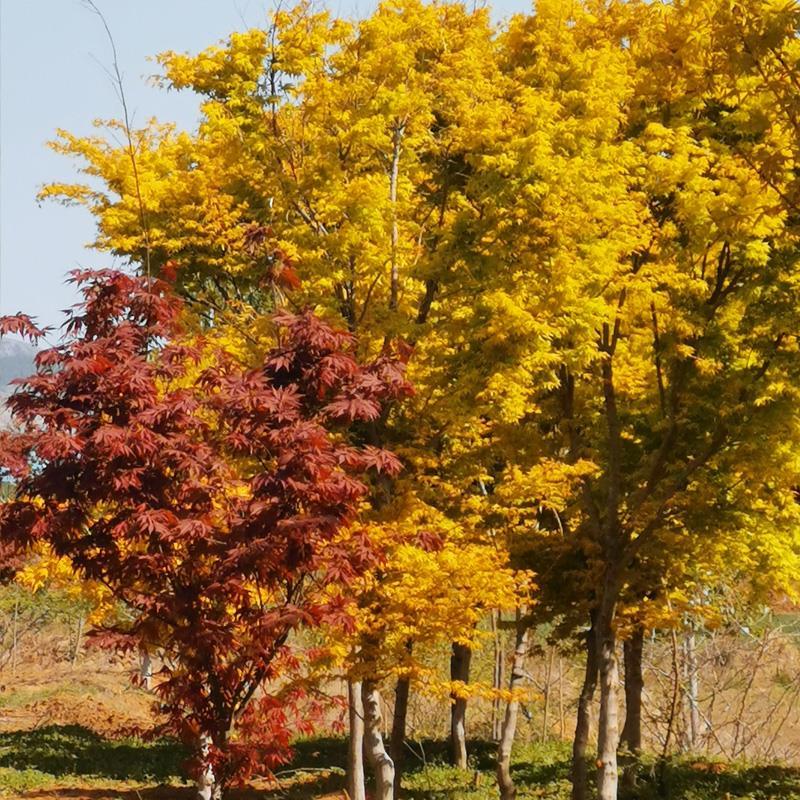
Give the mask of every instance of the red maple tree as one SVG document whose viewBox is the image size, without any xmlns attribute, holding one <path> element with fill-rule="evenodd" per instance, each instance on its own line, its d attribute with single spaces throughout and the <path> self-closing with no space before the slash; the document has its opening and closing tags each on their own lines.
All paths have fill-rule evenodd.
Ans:
<svg viewBox="0 0 800 800">
<path fill-rule="evenodd" d="M 329 582 L 346 582 L 370 565 L 375 556 L 368 541 L 336 536 L 353 519 L 368 490 L 365 473 L 395 473 L 400 465 L 392 453 L 367 445 L 366 429 L 393 402 L 410 392 L 401 363 L 385 355 L 365 365 L 355 359 L 353 338 L 307 312 L 276 314 L 277 344 L 265 355 L 262 369 L 245 369 L 225 352 L 211 352 L 209 343 L 180 329 L 185 308 L 167 283 L 108 270 L 72 273 L 84 300 L 67 318 L 63 343 L 38 353 L 36 374 L 22 381 L 9 402 L 18 430 L 0 438 L 0 465 L 16 482 L 15 499 L 0 506 L 0 540 L 9 550 L 44 539 L 88 578 L 104 582 L 134 613 L 130 627 L 110 630 L 118 643 L 156 645 L 170 655 L 157 688 L 170 729 L 197 747 L 196 771 L 214 774 L 217 788 L 287 760 L 300 688 L 284 677 L 299 664 L 288 639 L 298 627 L 343 620 L 343 611 L 323 589 Z M 42 334 L 27 316 L 0 319 L 0 330 L 39 338 Z"/>
</svg>

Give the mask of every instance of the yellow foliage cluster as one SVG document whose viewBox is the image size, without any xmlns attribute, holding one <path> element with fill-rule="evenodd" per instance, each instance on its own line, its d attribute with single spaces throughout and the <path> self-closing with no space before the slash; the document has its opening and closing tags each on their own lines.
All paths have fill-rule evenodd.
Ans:
<svg viewBox="0 0 800 800">
<path fill-rule="evenodd" d="M 109 590 L 102 584 L 95 581 L 87 581 L 79 576 L 68 559 L 56 556 L 47 545 L 37 544 L 26 563 L 15 575 L 15 580 L 18 584 L 34 594 L 43 590 L 54 590 L 64 593 L 70 600 L 79 601 L 87 606 L 89 610 L 86 619 L 88 625 L 98 625 L 109 619 L 115 613 L 116 603 Z"/>
<path fill-rule="evenodd" d="M 412 674 L 423 683 L 427 650 L 447 640 L 480 646 L 477 622 L 488 609 L 513 608 L 529 600 L 531 573 L 537 573 L 537 613 L 573 628 L 583 623 L 606 575 L 619 588 L 619 631 L 662 625 L 691 610 L 698 586 L 746 580 L 754 593 L 796 592 L 800 563 L 800 510 L 793 491 L 800 483 L 799 235 L 800 171 L 797 8 L 782 0 L 696 0 L 670 3 L 543 0 L 497 30 L 486 12 L 457 3 L 392 0 L 355 24 L 302 4 L 273 14 L 266 29 L 244 31 L 196 55 L 161 54 L 163 86 L 199 93 L 202 121 L 192 134 L 153 122 L 133 133 L 140 186 L 136 193 L 130 154 L 112 141 L 120 123 L 98 123 L 99 135 L 82 139 L 61 131 L 54 148 L 79 160 L 88 182 L 46 186 L 41 195 L 87 206 L 98 222 L 97 248 L 161 269 L 176 264 L 178 289 L 208 309 L 205 331 L 248 360 L 251 340 L 270 336 L 266 315 L 279 300 L 263 287 L 276 258 L 295 266 L 302 282 L 287 302 L 315 307 L 357 334 L 360 347 L 371 354 L 400 339 L 413 349 L 408 371 L 417 395 L 370 433 L 405 459 L 406 475 L 390 487 L 380 486 L 364 520 L 387 561 L 359 586 L 356 635 L 331 646 L 343 662 L 386 674 Z M 269 233 L 270 251 L 253 252 L 246 239 L 254 224 Z M 437 533 L 439 549 L 420 546 L 419 533 Z"/>
</svg>

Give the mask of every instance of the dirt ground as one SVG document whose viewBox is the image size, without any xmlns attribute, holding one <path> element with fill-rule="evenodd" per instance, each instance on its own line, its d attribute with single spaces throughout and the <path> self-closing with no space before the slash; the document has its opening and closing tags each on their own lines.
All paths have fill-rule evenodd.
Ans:
<svg viewBox="0 0 800 800">
<path fill-rule="evenodd" d="M 74 664 L 65 656 L 64 642 L 39 638 L 35 648 L 21 653 L 15 670 L 6 665 L 0 672 L 0 796 L 32 800 L 193 800 L 196 791 L 181 778 L 182 756 L 174 744 L 153 742 L 147 737 L 159 724 L 153 709 L 155 695 L 133 686 L 131 679 L 138 667 L 135 658 L 123 659 L 95 649 L 85 649 Z M 787 765 L 763 766 L 700 760 L 674 764 L 675 800 L 745 797 L 800 800 L 800 773 Z M 344 800 L 341 772 L 330 766 L 344 764 L 341 740 L 311 741 L 300 771 L 287 770 L 278 784 L 260 781 L 229 793 L 228 800 Z M 493 749 L 479 755 L 477 739 L 471 748 L 484 780 L 472 786 L 472 773 L 458 776 L 440 767 L 427 741 L 424 749 L 432 764 L 408 774 L 408 796 L 420 800 L 447 797 L 457 800 L 483 800 L 497 796 L 493 781 Z M 561 800 L 568 797 L 568 748 L 553 738 L 537 746 L 537 752 L 519 753 L 520 779 L 526 782 L 521 797 Z M 756 719 L 775 717 L 775 704 L 769 705 L 773 684 L 763 677 L 764 691 L 753 695 L 747 712 Z M 519 749 L 536 742 L 541 720 L 535 716 L 521 721 Z M 779 647 L 780 659 L 763 648 L 756 651 L 768 673 L 793 663 Z M 779 741 L 788 748 L 799 726 L 791 713 L 785 717 Z M 741 654 L 727 663 L 727 671 L 749 675 Z M 719 675 L 719 691 L 735 694 L 737 684 L 728 685 Z M 532 659 L 531 672 L 536 679 L 540 660 Z M 794 711 L 789 693 L 783 704 Z"/>
<path fill-rule="evenodd" d="M 26 659 L 13 671 L 7 668 L 0 674 L 0 736 L 15 737 L 53 730 L 80 731 L 82 736 L 98 735 L 98 742 L 106 742 L 133 736 L 147 736 L 159 722 L 153 711 L 154 695 L 133 686 L 131 678 L 137 667 L 135 659 L 121 659 L 100 651 L 90 650 L 82 654 L 75 665 L 60 658 L 43 658 L 40 649 L 35 661 Z M 0 788 L 0 796 L 24 798 L 28 800 L 181 800 L 194 798 L 196 790 L 173 779 L 165 785 L 126 780 L 110 780 L 102 775 L 54 775 L 54 780 L 48 781 L 37 774 L 36 781 L 46 780 L 47 785 L 30 788 L 10 786 Z M 331 776 L 323 774 L 293 776 L 279 784 L 260 781 L 245 789 L 231 790 L 229 800 L 259 800 L 281 797 L 312 797 L 322 800 L 342 800 L 346 796 L 340 792 L 318 794 L 312 788 Z M 0 763 L 10 749 L 0 746 Z M 111 747 L 106 757 L 113 758 L 115 751 Z M 307 782 L 310 793 L 305 793 L 302 785 Z M 25 769 L 16 771 L 24 776 Z"/>
<path fill-rule="evenodd" d="M 101 735 L 120 736 L 147 733 L 155 724 L 152 695 L 131 686 L 130 676 L 136 666 L 133 662 L 113 659 L 103 652 L 92 652 L 82 657 L 75 666 L 69 662 L 55 661 L 48 663 L 24 663 L 13 674 L 7 669 L 0 677 L 0 731 L 29 730 L 48 724 L 83 726 Z"/>
</svg>

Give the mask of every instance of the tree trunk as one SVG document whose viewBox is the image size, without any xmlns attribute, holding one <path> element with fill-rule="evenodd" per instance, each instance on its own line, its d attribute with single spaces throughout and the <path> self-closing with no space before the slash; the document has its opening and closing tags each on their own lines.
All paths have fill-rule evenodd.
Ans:
<svg viewBox="0 0 800 800">
<path fill-rule="evenodd" d="M 493 688 L 498 691 L 504 686 L 505 657 L 502 638 L 499 629 L 499 612 L 493 611 L 491 617 L 494 647 L 493 680 Z M 499 743 L 502 728 L 500 711 L 501 703 L 499 695 L 495 695 L 492 700 L 491 722 L 492 726 L 492 740 Z"/>
<path fill-rule="evenodd" d="M 507 705 L 498 750 L 497 778 L 501 800 L 513 800 L 516 796 L 516 788 L 513 782 L 510 769 L 512 748 L 515 736 L 518 712 L 520 703 L 513 695 L 521 688 L 524 678 L 524 666 L 528 648 L 528 638 L 529 634 L 528 625 L 524 623 L 518 613 L 517 622 L 516 643 L 512 665 L 509 688 L 512 693 L 512 698 Z"/>
<path fill-rule="evenodd" d="M 377 682 L 370 680 L 365 680 L 362 685 L 362 699 L 364 714 L 364 725 L 366 753 L 372 767 L 375 781 L 374 800 L 393 800 L 395 771 L 393 762 L 384 746 L 382 730 L 381 700 Z"/>
<path fill-rule="evenodd" d="M 12 646 L 11 667 L 12 675 L 16 674 L 18 659 L 18 647 L 19 637 L 18 633 L 19 621 L 19 600 L 18 596 L 15 600 L 13 616 L 12 639 Z"/>
<path fill-rule="evenodd" d="M 670 628 L 670 638 L 672 658 L 672 686 L 670 708 L 667 720 L 667 725 L 662 748 L 660 764 L 660 780 L 663 780 L 664 771 L 667 757 L 670 751 L 673 736 L 675 732 L 681 687 L 681 681 L 679 657 L 679 644 L 675 629 Z"/>
<path fill-rule="evenodd" d="M 563 741 L 565 737 L 564 699 L 564 684 L 563 661 L 563 657 L 560 653 L 559 656 L 558 698 L 559 716 L 559 738 Z"/>
<path fill-rule="evenodd" d="M 599 800 L 616 800 L 618 791 L 617 748 L 619 743 L 618 692 L 619 679 L 614 625 L 618 598 L 622 584 L 621 575 L 626 537 L 621 529 L 620 516 L 622 489 L 622 426 L 619 417 L 614 380 L 614 355 L 620 333 L 620 318 L 616 317 L 613 327 L 607 322 L 603 322 L 600 349 L 606 356 L 601 365 L 605 413 L 608 431 L 607 502 L 605 518 L 600 526 L 595 518 L 595 532 L 602 535 L 602 556 L 605 566 L 602 588 L 599 598 L 595 631 L 600 689 L 600 709 L 598 725 L 597 794 Z M 619 304 L 624 303 L 624 292 L 620 295 Z"/>
<path fill-rule="evenodd" d="M 545 676 L 544 695 L 544 702 L 541 737 L 543 743 L 549 739 L 549 713 L 551 697 L 551 685 L 554 661 L 555 657 L 555 647 L 551 647 Z"/>
<path fill-rule="evenodd" d="M 152 663 L 151 656 L 148 650 L 144 648 L 140 649 L 140 679 L 142 687 L 143 688 L 148 691 L 152 689 Z"/>
<path fill-rule="evenodd" d="M 643 628 L 639 627 L 634 632 L 630 639 L 624 642 L 623 649 L 624 656 L 626 712 L 625 720 L 621 735 L 621 741 L 629 752 L 637 755 L 641 752 L 642 736 L 641 728 L 642 698 L 644 684 L 642 667 L 644 632 Z"/>
<path fill-rule="evenodd" d="M 363 706 L 361 692 L 361 682 L 348 681 L 348 702 L 349 728 L 346 787 L 349 800 L 366 800 L 363 757 L 364 737 L 364 723 Z"/>
<path fill-rule="evenodd" d="M 451 692 L 451 763 L 461 769 L 467 769 L 466 724 L 467 699 L 456 692 Z M 460 682 L 467 685 L 469 681 L 472 650 L 470 648 L 454 642 L 452 646 L 452 651 L 450 663 L 450 677 L 452 682 Z"/>
<path fill-rule="evenodd" d="M 395 699 L 390 744 L 390 753 L 394 766 L 394 796 L 395 800 L 399 797 L 405 758 L 405 749 L 408 705 L 410 690 L 410 678 L 406 676 L 398 679 L 395 690 Z"/>
<path fill-rule="evenodd" d="M 686 631 L 684 642 L 684 649 L 686 680 L 686 700 L 688 715 L 688 723 L 686 733 L 686 750 L 690 752 L 695 751 L 699 743 L 700 727 L 699 696 L 699 685 L 696 646 L 696 639 L 694 622 L 690 621 L 689 626 Z"/>
<path fill-rule="evenodd" d="M 621 735 L 621 742 L 626 752 L 622 758 L 624 765 L 623 776 L 624 784 L 630 788 L 635 786 L 638 761 L 641 751 L 642 740 L 641 723 L 643 680 L 642 664 L 643 654 L 644 632 L 643 628 L 637 627 L 629 640 L 623 643 L 626 710 L 625 720 Z"/>
<path fill-rule="evenodd" d="M 588 783 L 587 756 L 591 726 L 591 709 L 598 678 L 598 669 L 597 648 L 594 619 L 592 625 L 586 635 L 586 666 L 584 680 L 578 702 L 576 726 L 573 743 L 572 766 L 572 800 L 586 800 L 588 793 Z"/>
<path fill-rule="evenodd" d="M 71 656 L 71 665 L 75 665 L 80 655 L 82 643 L 85 620 L 83 613 L 79 615 L 76 621 L 76 626 L 75 641 Z"/>
<path fill-rule="evenodd" d="M 598 800 L 616 800 L 618 793 L 618 780 L 617 749 L 619 741 L 618 700 L 618 688 L 619 680 L 616 647 L 616 634 L 613 627 L 615 600 L 607 590 L 598 615 L 597 638 L 598 666 L 600 689 L 600 710 L 598 728 L 598 751 L 597 792 Z"/>
<path fill-rule="evenodd" d="M 221 796 L 221 788 L 218 784 L 211 764 L 207 759 L 211 743 L 211 737 L 207 735 L 202 735 L 200 745 L 200 754 L 205 763 L 203 770 L 197 781 L 197 789 L 196 800 L 220 800 Z"/>
</svg>

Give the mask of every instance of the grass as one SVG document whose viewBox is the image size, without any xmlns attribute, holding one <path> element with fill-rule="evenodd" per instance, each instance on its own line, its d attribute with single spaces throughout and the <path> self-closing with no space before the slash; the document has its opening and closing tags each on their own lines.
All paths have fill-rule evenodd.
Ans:
<svg viewBox="0 0 800 800">
<path fill-rule="evenodd" d="M 17 797 L 43 790 L 64 789 L 64 796 L 108 798 L 123 797 L 162 797 L 153 786 L 178 786 L 182 781 L 181 764 L 187 755 L 179 745 L 169 741 L 144 742 L 136 739 L 109 740 L 81 726 L 47 726 L 36 730 L 0 733 L 0 792 Z M 800 800 L 800 770 L 787 767 L 721 763 L 683 758 L 661 764 L 645 763 L 637 789 L 626 794 L 629 800 Z M 471 747 L 471 770 L 464 772 L 445 765 L 445 748 L 438 741 L 411 744 L 407 759 L 403 796 L 409 800 L 488 800 L 498 795 L 494 779 L 494 746 L 485 742 L 474 742 Z M 299 741 L 294 764 L 278 774 L 285 785 L 279 790 L 249 792 L 246 797 L 268 800 L 310 800 L 340 792 L 346 751 L 344 741 L 332 737 Z M 569 798 L 569 745 L 562 743 L 520 745 L 516 750 L 513 772 L 519 790 L 518 799 L 563 800 Z"/>
<path fill-rule="evenodd" d="M 110 781 L 135 784 L 168 783 L 180 777 L 180 764 L 186 757 L 185 751 L 178 745 L 168 741 L 146 742 L 133 738 L 114 740 L 105 738 L 83 727 L 75 725 L 61 726 L 52 725 L 29 731 L 0 733 L 0 788 L 18 790 L 22 788 L 41 788 L 57 783 L 106 782 Z"/>
<path fill-rule="evenodd" d="M 661 770 L 654 763 L 645 769 L 643 779 L 635 797 L 639 800 L 708 800 L 740 798 L 750 800 L 800 800 L 800 771 L 794 768 L 775 765 L 755 765 L 677 759 L 666 762 Z"/>
</svg>

